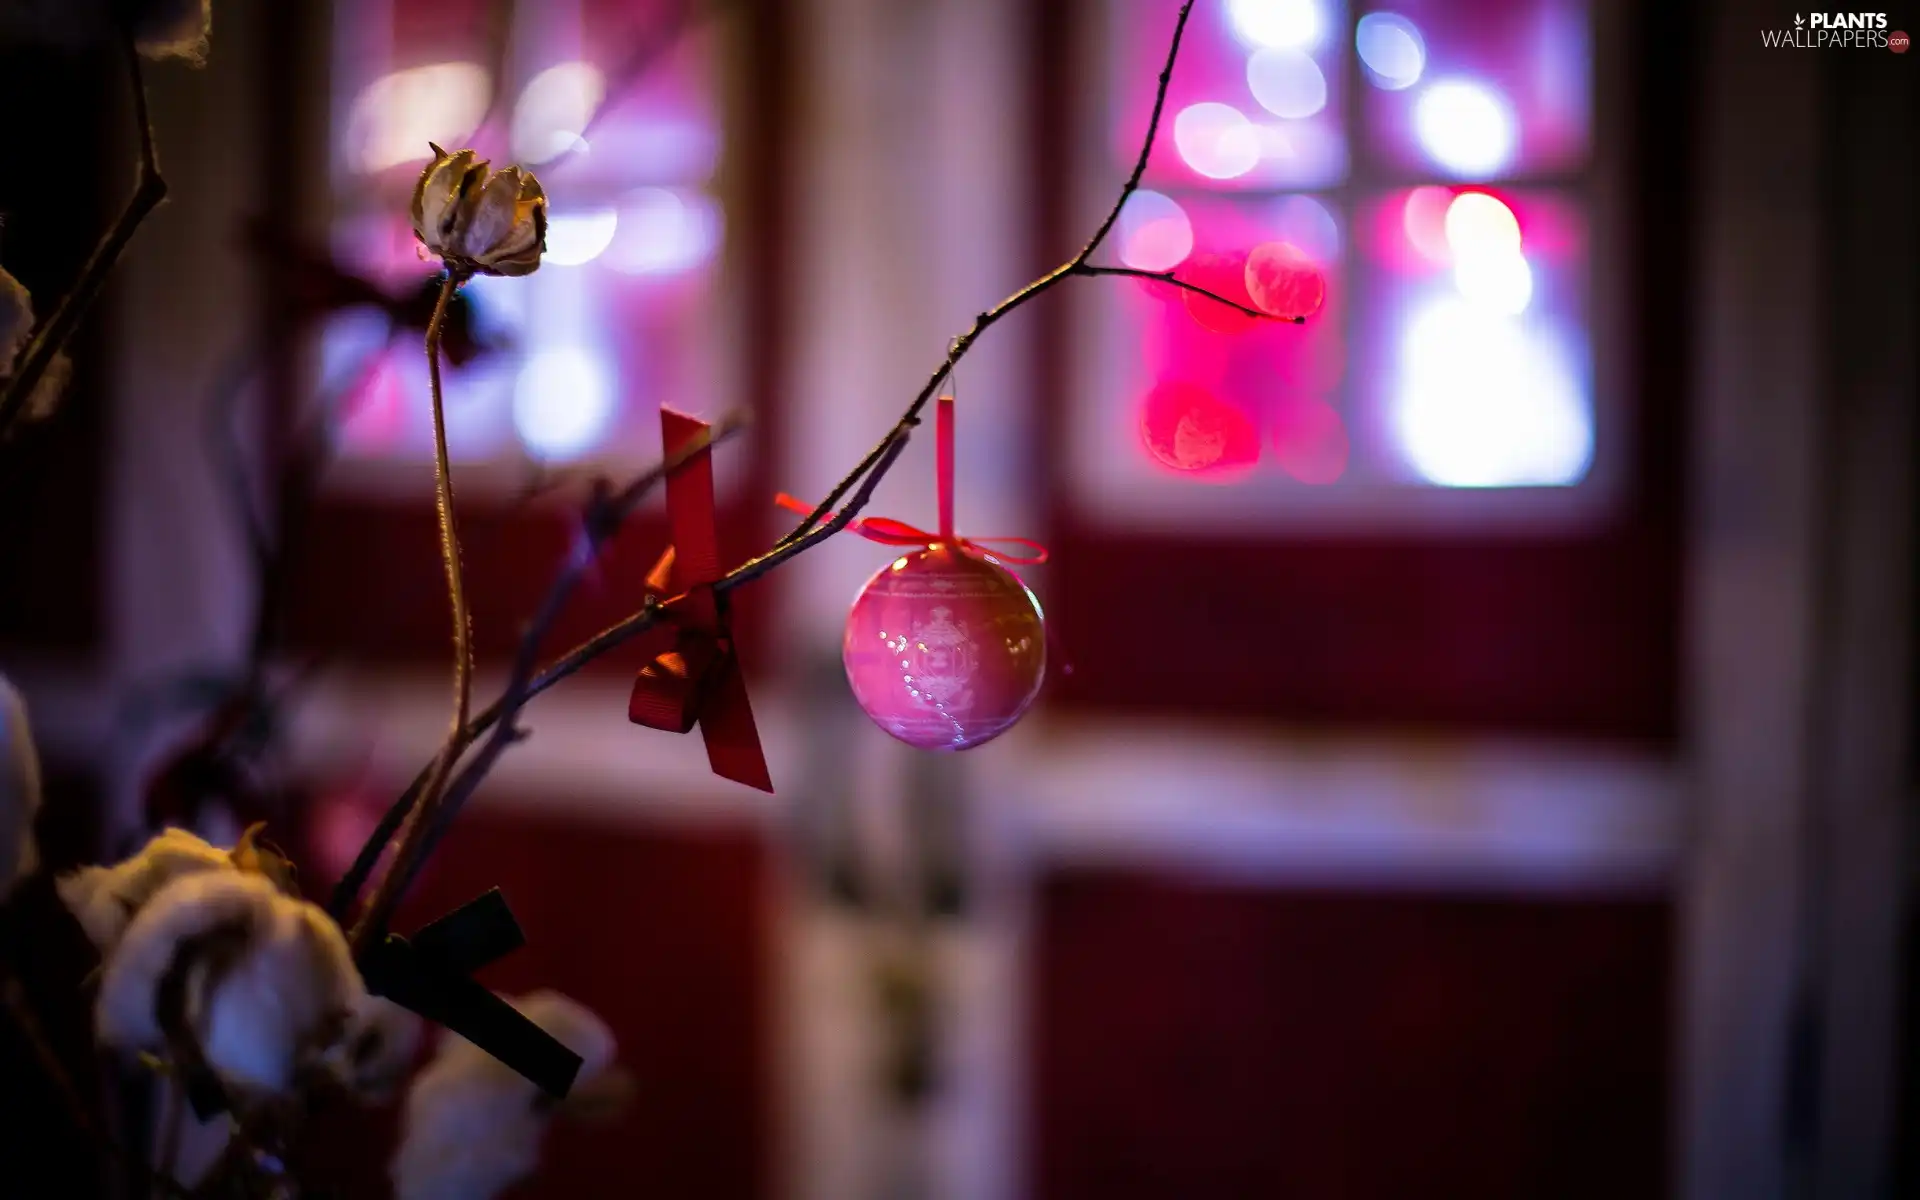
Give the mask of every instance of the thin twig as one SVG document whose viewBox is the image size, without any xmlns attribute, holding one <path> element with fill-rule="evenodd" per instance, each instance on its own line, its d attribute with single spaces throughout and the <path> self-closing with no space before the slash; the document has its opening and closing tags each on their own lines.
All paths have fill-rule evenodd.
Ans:
<svg viewBox="0 0 1920 1200">
<path fill-rule="evenodd" d="M 473 664 L 470 621 L 462 579 L 462 568 L 447 441 L 440 364 L 440 343 L 447 307 L 455 290 L 464 282 L 464 275 L 449 267 L 425 333 L 425 348 L 428 361 L 435 446 L 436 503 L 441 554 L 447 581 L 454 636 L 453 712 L 447 737 L 407 818 L 395 864 L 409 862 L 429 830 L 430 819 L 461 748 L 470 708 Z M 351 938 L 356 950 L 383 931 L 385 916 L 373 923 L 370 913 L 355 925 Z"/>
<path fill-rule="evenodd" d="M 537 613 L 522 635 L 504 696 L 476 721 L 463 721 L 451 731 L 433 768 L 392 807 L 331 899 L 335 919 L 343 919 L 386 844 L 409 811 L 420 814 L 353 931 L 355 948 L 383 934 L 397 905 L 453 819 L 512 738 L 514 719 L 526 702 L 564 675 L 539 683 L 545 672 L 536 672 L 539 650 L 570 596 L 603 547 L 650 492 L 680 467 L 748 426 L 746 414 L 729 414 L 695 439 L 615 490 L 601 490 L 589 501 L 583 523 L 586 537 L 562 566 Z M 446 773 L 488 726 L 497 734 L 431 809 L 421 799 L 431 800 L 438 785 L 434 776 Z M 654 596 L 640 614 L 647 619 L 624 632 L 619 641 L 635 635 L 653 622 Z"/>
<path fill-rule="evenodd" d="M 355 931 L 355 946 L 381 931 L 414 873 L 501 753 L 520 736 L 514 721 L 526 703 L 605 653 L 652 627 L 671 603 L 650 595 L 642 608 L 571 649 L 537 672 L 526 673 L 542 633 L 599 543 L 593 540 L 587 553 L 567 564 L 520 649 L 514 679 L 501 699 L 451 734 L 443 750 L 390 808 L 333 894 L 329 908 L 342 920 L 397 829 L 413 815 L 412 828 Z M 1137 191 L 1149 160 L 1193 0 L 1185 0 L 1180 9 L 1139 157 L 1114 203 L 1091 238 L 1074 257 L 978 315 L 970 329 L 953 340 L 944 359 L 892 428 L 803 520 L 767 552 L 740 565 L 714 584 L 715 592 L 727 592 L 757 578 L 847 527 L 865 507 L 878 485 L 899 458 L 923 410 L 963 356 L 993 324 L 1070 276 L 1133 276 L 1168 282 L 1258 318 L 1273 317 L 1166 274 L 1092 265 L 1088 262 L 1109 234 L 1129 198 Z M 447 766 L 490 729 L 494 732 L 487 745 L 447 792 L 447 802 L 433 810 L 423 800 L 432 797 Z M 676 467 L 669 459 L 635 480 L 622 494 L 636 499 Z M 852 497 L 838 512 L 834 508 L 851 493 Z"/>
<path fill-rule="evenodd" d="M 122 36 L 124 58 L 132 89 L 141 153 L 137 186 L 116 220 L 97 245 L 82 272 L 26 346 L 18 367 L 0 391 L 0 438 L 4 438 L 24 412 L 36 386 L 57 354 L 65 348 L 141 224 L 166 195 L 167 187 L 159 169 L 140 56 L 130 33 Z"/>
<path fill-rule="evenodd" d="M 1239 303 L 1201 286 L 1176 278 L 1171 270 L 1157 272 L 1133 268 L 1089 265 L 1083 263 L 1074 267 L 1072 274 L 1090 277 L 1129 277 L 1165 283 L 1212 300 L 1254 318 L 1279 320 L 1295 324 L 1305 324 L 1304 315 L 1286 315 L 1274 314 Z"/>
<path fill-rule="evenodd" d="M 440 363 L 441 338 L 448 305 L 456 289 L 464 282 L 464 275 L 450 268 L 440 290 L 425 336 L 425 349 L 428 362 L 435 447 L 436 508 L 438 517 L 441 554 L 447 580 L 455 651 L 454 678 L 454 715 L 450 726 L 455 735 L 465 727 L 471 703 L 471 679 L 473 668 L 470 620 L 462 578 L 462 567 L 447 437 Z"/>
<path fill-rule="evenodd" d="M 1044 293 L 1070 275 L 1084 272 L 1090 259 L 1112 229 L 1126 203 L 1139 186 L 1149 160 L 1185 30 L 1195 0 L 1184 0 L 1179 12 L 1163 70 L 1159 76 L 1155 99 L 1139 156 L 1120 193 L 1091 238 L 1071 260 L 1020 289 L 994 307 L 979 314 L 972 327 L 952 342 L 947 355 L 892 429 L 780 543 L 776 550 L 804 538 L 867 473 L 876 469 L 896 435 L 912 423 L 964 355 L 988 328 L 1022 305 Z"/>
</svg>

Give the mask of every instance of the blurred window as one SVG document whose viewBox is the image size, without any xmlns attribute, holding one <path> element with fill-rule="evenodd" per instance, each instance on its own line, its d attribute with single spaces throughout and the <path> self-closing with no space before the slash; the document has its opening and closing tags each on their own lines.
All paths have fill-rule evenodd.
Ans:
<svg viewBox="0 0 1920 1200">
<path fill-rule="evenodd" d="M 1091 336 L 1081 337 L 1064 439 L 1075 509 L 1122 528 L 1342 523 L 1356 517 L 1390 525 L 1458 513 L 1471 523 L 1518 514 L 1525 521 L 1593 509 L 1620 468 L 1607 371 L 1595 372 L 1593 45 L 1588 6 L 1578 0 L 1397 0 L 1388 8 L 1330 0 L 1208 0 L 1195 6 L 1143 186 L 1123 211 L 1105 260 L 1176 275 L 1268 311 L 1308 316 L 1306 326 L 1257 321 L 1166 284 L 1112 280 L 1084 291 Z M 1103 151 L 1082 175 L 1086 209 L 1135 159 L 1164 54 L 1172 6 L 1150 0 L 1105 0 Z"/>
<path fill-rule="evenodd" d="M 697 410 L 724 391 L 714 352 L 723 215 L 712 184 L 723 148 L 714 34 L 691 16 L 699 6 L 676 0 L 343 0 L 336 6 L 333 252 L 340 263 L 397 293 L 429 286 L 436 265 L 421 258 L 406 215 L 412 186 L 435 142 L 449 149 L 471 145 L 498 167 L 517 162 L 537 172 L 551 200 L 544 265 L 529 278 L 478 278 L 463 290 L 482 351 L 446 372 L 451 454 L 471 467 L 493 464 L 523 475 L 535 464 L 614 466 L 649 459 L 658 451 L 658 406 L 666 397 Z M 323 340 L 322 387 L 338 401 L 341 467 L 379 475 L 382 463 L 415 466 L 431 457 L 430 412 L 417 332 L 391 338 L 381 315 L 363 310 L 335 320 Z M 411 468 L 404 477 L 426 487 L 426 477 Z"/>
</svg>

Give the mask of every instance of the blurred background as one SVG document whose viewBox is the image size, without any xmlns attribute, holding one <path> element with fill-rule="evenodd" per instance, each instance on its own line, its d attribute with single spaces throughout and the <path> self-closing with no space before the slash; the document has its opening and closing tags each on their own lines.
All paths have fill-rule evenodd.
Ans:
<svg viewBox="0 0 1920 1200">
<path fill-rule="evenodd" d="M 499 884 L 530 935 L 488 983 L 565 990 L 609 1018 L 642 1091 L 618 1127 L 559 1131 L 534 1197 L 1872 1197 L 1920 1190 L 1910 974 L 1915 653 L 1915 61 L 1889 49 L 1766 45 L 1800 14 L 1737 0 L 1197 0 L 1151 162 L 1100 258 L 1249 296 L 1247 282 L 1312 315 L 1304 326 L 1258 324 L 1139 280 L 1072 280 L 996 328 L 958 368 L 960 529 L 1040 539 L 1053 561 L 1023 573 L 1047 607 L 1054 666 L 1039 705 L 1011 734 L 962 756 L 923 755 L 889 739 L 852 703 L 838 655 L 849 602 L 891 551 L 846 536 L 766 578 L 740 599 L 743 654 L 777 792 L 771 799 L 713 777 L 700 744 L 626 722 L 634 657 L 618 655 L 550 693 L 407 904 L 403 930 Z M 0 453 L 0 664 L 28 695 L 51 782 L 42 843 L 61 864 L 122 854 L 156 821 L 226 834 L 262 815 L 323 892 L 443 735 L 449 646 L 434 527 L 419 258 L 405 205 L 430 140 L 533 166 L 553 200 L 546 262 L 532 278 L 476 280 L 450 337 L 449 414 L 485 698 L 573 538 L 583 478 L 634 472 L 658 455 L 658 407 L 756 418 L 719 456 L 723 546 L 740 560 L 785 528 L 773 494 L 823 495 L 891 423 L 973 316 L 1080 248 L 1132 167 L 1178 3 L 1152 0 L 216 0 L 209 65 L 148 71 L 169 201 L 140 232 L 84 339 L 67 408 Z M 132 118 L 112 56 L 5 50 L 0 259 L 45 301 L 69 281 L 131 184 Z M 619 538 L 553 635 L 555 651 L 635 608 L 666 528 L 657 504 Z M 932 522 L 929 437 L 914 443 L 869 511 Z M 378 1195 L 392 1124 L 378 1115 L 336 1134 L 352 1195 Z"/>
</svg>

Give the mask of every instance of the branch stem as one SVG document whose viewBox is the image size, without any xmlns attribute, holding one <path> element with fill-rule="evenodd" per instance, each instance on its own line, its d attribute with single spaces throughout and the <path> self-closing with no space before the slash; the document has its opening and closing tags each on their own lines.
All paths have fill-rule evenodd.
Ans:
<svg viewBox="0 0 1920 1200">
<path fill-rule="evenodd" d="M 588 538 L 562 570 L 523 639 L 503 698 L 469 721 L 463 700 L 445 746 L 389 809 L 329 901 L 335 919 L 344 919 L 396 830 L 408 827 L 394 862 L 354 928 L 354 947 L 383 934 L 398 900 L 459 811 L 506 748 L 523 736 L 515 723 L 525 704 L 605 653 L 652 627 L 673 602 L 651 594 L 637 611 L 576 646 L 538 670 L 533 669 L 540 643 L 589 563 L 642 496 L 684 460 L 685 454 L 664 461 L 610 496 L 603 493 L 589 509 Z M 767 552 L 739 565 L 714 584 L 715 591 L 724 593 L 756 579 L 848 526 L 866 506 L 878 485 L 900 457 L 925 408 L 958 363 L 991 326 L 1069 277 L 1135 277 L 1169 283 L 1257 318 L 1273 317 L 1163 272 L 1091 265 L 1090 260 L 1111 232 L 1127 202 L 1139 187 L 1150 157 L 1193 1 L 1184 0 L 1178 15 L 1140 153 L 1119 194 L 1094 233 L 1075 256 L 979 314 L 969 329 L 951 342 L 946 355 L 897 421 L 817 506 Z M 490 729 L 486 744 L 438 800 L 454 763 Z M 438 367 L 434 367 L 436 432 L 440 429 Z M 450 579 L 457 593 L 457 568 L 450 559 Z M 437 339 L 438 309 L 428 342 Z M 450 528 L 450 499 L 442 514 Z M 704 442 L 690 448 L 691 454 L 707 449 Z M 464 611 L 456 596 L 456 617 Z"/>
<path fill-rule="evenodd" d="M 400 873 L 397 868 L 418 855 L 446 782 L 461 751 L 471 705 L 473 661 L 470 618 L 465 595 L 446 428 L 440 358 L 442 332 L 449 303 L 466 276 L 449 267 L 424 335 L 429 372 L 435 451 L 436 512 L 438 516 L 440 551 L 446 576 L 453 629 L 453 711 L 448 736 L 410 810 L 389 880 Z M 386 880 L 351 935 L 354 949 L 362 949 L 368 940 L 382 935 L 400 895 Z"/>
<path fill-rule="evenodd" d="M 57 354 L 63 350 L 102 291 L 106 281 L 139 227 L 165 196 L 168 188 L 160 173 L 141 60 L 130 33 L 121 37 L 124 60 L 132 91 L 140 145 L 140 157 L 137 186 L 113 224 L 102 237 L 75 282 L 62 297 L 49 317 L 35 332 L 22 353 L 19 364 L 0 391 L 0 439 L 5 437 L 22 415 L 36 387 Z"/>
</svg>

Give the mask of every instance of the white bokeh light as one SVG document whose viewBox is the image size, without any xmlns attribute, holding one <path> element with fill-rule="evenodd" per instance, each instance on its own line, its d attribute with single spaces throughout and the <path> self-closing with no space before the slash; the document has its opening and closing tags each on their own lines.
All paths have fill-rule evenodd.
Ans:
<svg viewBox="0 0 1920 1200">
<path fill-rule="evenodd" d="M 1260 161 L 1261 141 L 1257 128 L 1237 108 L 1217 102 L 1203 102 L 1186 107 L 1174 119 L 1174 143 L 1181 157 L 1197 173 L 1215 179 L 1230 179 L 1246 174 Z"/>
<path fill-rule="evenodd" d="M 1341 240 L 1339 225 L 1326 205 L 1311 196 L 1295 194 L 1283 198 L 1276 202 L 1271 214 L 1271 228 L 1280 238 L 1297 246 L 1316 262 L 1324 265 L 1333 262 L 1339 256 Z"/>
<path fill-rule="evenodd" d="M 1247 82 L 1253 97 L 1268 111 L 1281 118 L 1298 119 L 1308 117 L 1322 110 L 1327 103 L 1328 89 L 1325 76 L 1312 58 L 1296 48 L 1261 48 L 1248 57 Z"/>
<path fill-rule="evenodd" d="M 596 448 L 611 426 L 616 403 L 609 366 L 603 357 L 579 346 L 542 350 L 531 357 L 522 368 L 515 384 L 512 407 L 513 424 L 518 438 L 531 454 L 544 460 L 572 459 Z"/>
<path fill-rule="evenodd" d="M 1521 248 L 1521 231 L 1517 218 L 1509 207 L 1495 196 L 1482 192 L 1463 192 L 1453 197 L 1447 206 L 1443 223 L 1445 237 L 1449 251 L 1456 260 L 1483 256 L 1517 254 Z"/>
<path fill-rule="evenodd" d="M 1518 315 L 1527 309 L 1533 294 L 1532 271 L 1525 257 L 1516 250 L 1502 253 L 1482 253 L 1456 258 L 1453 269 L 1455 286 L 1463 297 L 1477 306 L 1506 315 Z"/>
<path fill-rule="evenodd" d="M 345 141 L 352 165 L 363 171 L 372 172 L 431 159 L 430 140 L 452 149 L 468 138 L 484 117 L 489 101 L 489 75 L 483 67 L 469 62 L 448 62 L 408 68 L 385 75 L 368 86 L 353 102 Z"/>
<path fill-rule="evenodd" d="M 1173 199 L 1152 190 L 1138 190 L 1130 196 L 1119 217 L 1119 255 L 1123 263 L 1137 269 L 1153 271 L 1171 270 L 1184 261 L 1192 251 L 1194 240 L 1191 222 L 1185 210 Z"/>
<path fill-rule="evenodd" d="M 649 187 L 634 190 L 621 200 L 620 230 L 607 255 L 607 264 L 619 272 L 635 275 L 667 275 L 691 269 L 709 261 L 720 243 L 722 223 L 717 204 L 705 194 L 676 192 L 665 188 Z"/>
<path fill-rule="evenodd" d="M 1320 0 L 1227 0 L 1227 13 L 1235 33 L 1242 41 L 1251 46 L 1282 48 L 1309 49 L 1318 43 L 1327 24 Z"/>
<path fill-rule="evenodd" d="M 1580 481 L 1591 464 L 1594 442 L 1592 414 L 1584 389 L 1564 344 L 1551 333 L 1452 299 L 1441 299 L 1419 313 L 1409 325 L 1400 349 L 1398 389 L 1392 408 L 1392 429 L 1405 463 L 1427 482 L 1453 487 L 1566 486 Z"/>
<path fill-rule="evenodd" d="M 1373 12 L 1361 17 L 1356 28 L 1355 39 L 1356 51 L 1373 85 L 1388 90 L 1402 90 L 1418 82 L 1426 66 L 1426 51 L 1424 40 L 1417 27 L 1405 17 L 1389 12 Z"/>
<path fill-rule="evenodd" d="M 549 217 L 543 262 L 559 266 L 575 266 L 585 264 L 600 256 L 613 241 L 618 225 L 618 214 L 612 207 L 584 212 L 556 214 Z"/>
<path fill-rule="evenodd" d="M 1474 81 L 1455 80 L 1429 85 L 1415 100 L 1413 116 L 1414 134 L 1426 156 L 1436 165 L 1459 177 L 1485 177 L 1498 173 L 1510 163 L 1516 149 L 1517 131 L 1515 116 L 1505 97 L 1490 85 Z"/>
<path fill-rule="evenodd" d="M 601 70 L 585 62 L 569 62 L 553 66 L 535 75 L 521 92 L 514 109 L 511 131 L 512 154 L 522 162 L 538 165 L 580 146 L 583 132 L 605 95 L 605 80 Z"/>
</svg>

